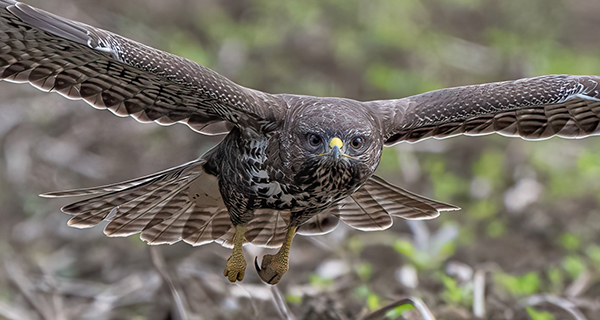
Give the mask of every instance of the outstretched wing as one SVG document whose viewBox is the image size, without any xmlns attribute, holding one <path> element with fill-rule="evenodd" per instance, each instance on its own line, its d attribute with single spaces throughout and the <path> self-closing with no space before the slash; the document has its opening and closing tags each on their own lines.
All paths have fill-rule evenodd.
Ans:
<svg viewBox="0 0 600 320">
<path fill-rule="evenodd" d="M 12 0 L 0 0 L 0 79 L 15 82 L 27 82 L 44 91 L 55 91 L 70 99 L 82 99 L 98 109 L 108 109 L 120 116 L 131 116 L 142 122 L 155 122 L 165 125 L 176 123 L 185 123 L 195 131 L 207 134 L 219 134 L 228 132 L 232 125 L 263 131 L 276 126 L 285 109 L 280 100 L 272 95 L 240 86 L 211 70 L 186 59 L 152 48 L 110 32 L 63 18 Z"/>
<path fill-rule="evenodd" d="M 537 140 L 557 136 L 568 138 L 582 138 L 587 136 L 600 134 L 600 77 L 592 76 L 551 75 L 503 82 L 443 89 L 396 100 L 367 101 L 367 106 L 381 114 L 386 146 L 403 141 L 414 142 L 431 137 L 444 138 L 460 134 L 471 135 L 482 135 L 494 132 L 509 136 L 519 136 L 525 139 Z"/>
</svg>

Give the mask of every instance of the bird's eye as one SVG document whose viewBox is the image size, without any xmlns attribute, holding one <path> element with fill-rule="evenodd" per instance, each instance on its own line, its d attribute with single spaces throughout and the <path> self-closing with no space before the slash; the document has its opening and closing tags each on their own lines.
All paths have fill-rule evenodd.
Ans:
<svg viewBox="0 0 600 320">
<path fill-rule="evenodd" d="M 309 134 L 308 136 L 308 140 L 311 146 L 315 147 L 320 145 L 322 141 L 321 137 L 315 134 Z"/>
<path fill-rule="evenodd" d="M 351 141 L 351 145 L 354 149 L 358 149 L 362 147 L 364 142 L 362 137 L 356 137 Z"/>
</svg>

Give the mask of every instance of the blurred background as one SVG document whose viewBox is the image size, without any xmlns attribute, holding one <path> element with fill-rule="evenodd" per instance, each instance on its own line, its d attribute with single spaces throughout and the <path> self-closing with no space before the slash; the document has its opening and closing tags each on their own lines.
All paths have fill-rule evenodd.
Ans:
<svg viewBox="0 0 600 320">
<path fill-rule="evenodd" d="M 42 192 L 106 184 L 145 175 L 195 159 L 220 140 L 199 135 L 184 126 L 160 127 L 94 110 L 82 102 L 42 93 L 26 85 L 0 84 L 0 319 L 181 319 L 339 319 L 355 319 L 403 298 L 419 298 L 437 319 L 598 319 L 600 304 L 600 138 L 530 142 L 498 136 L 464 137 L 399 145 L 385 150 L 378 174 L 401 187 L 464 208 L 427 222 L 397 221 L 388 231 L 364 233 L 341 226 L 329 235 L 311 238 L 297 237 L 291 251 L 290 270 L 275 290 L 261 283 L 249 262 L 268 251 L 245 246 L 249 265 L 244 282 L 232 286 L 222 275 L 229 251 L 214 244 L 195 248 L 182 243 L 151 248 L 137 238 L 105 238 L 102 225 L 85 231 L 67 227 L 68 216 L 58 210 L 70 201 L 38 198 Z M 361 100 L 398 98 L 440 88 L 559 73 L 600 75 L 600 2 L 593 0 L 416 0 L 394 1 L 342 0 L 302 1 L 236 0 L 28 0 L 30 4 L 62 16 L 97 26 L 199 62 L 243 85 L 268 92 L 347 97 Z M 405 304 L 380 313 L 391 319 L 420 319 L 419 311 Z"/>
</svg>

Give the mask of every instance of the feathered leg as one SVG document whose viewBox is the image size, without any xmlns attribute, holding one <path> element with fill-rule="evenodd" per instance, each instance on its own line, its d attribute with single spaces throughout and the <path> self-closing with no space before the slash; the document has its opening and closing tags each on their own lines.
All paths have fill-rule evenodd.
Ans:
<svg viewBox="0 0 600 320">
<path fill-rule="evenodd" d="M 283 244 L 278 252 L 274 255 L 267 254 L 263 257 L 261 266 L 258 265 L 257 258 L 255 258 L 255 267 L 261 279 L 268 284 L 274 285 L 278 283 L 289 268 L 289 253 L 292 242 L 298 228 L 297 226 L 291 226 L 288 230 Z"/>
</svg>

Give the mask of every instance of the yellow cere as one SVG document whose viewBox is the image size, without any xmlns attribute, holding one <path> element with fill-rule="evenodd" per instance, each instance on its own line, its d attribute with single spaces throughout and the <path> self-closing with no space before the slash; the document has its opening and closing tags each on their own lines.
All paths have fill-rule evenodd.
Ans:
<svg viewBox="0 0 600 320">
<path fill-rule="evenodd" d="M 329 144 L 330 148 L 333 148 L 334 146 L 338 146 L 338 148 L 342 149 L 343 144 L 342 140 L 339 138 L 335 137 L 331 139 Z"/>
</svg>

